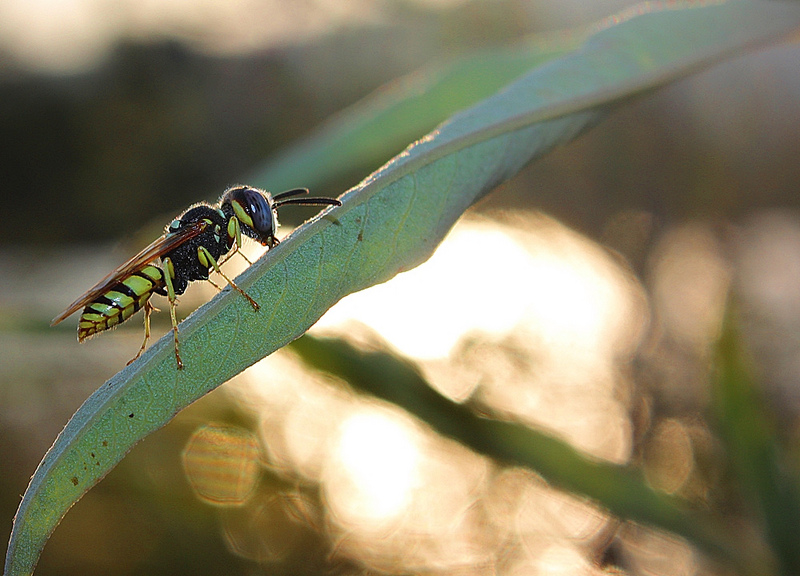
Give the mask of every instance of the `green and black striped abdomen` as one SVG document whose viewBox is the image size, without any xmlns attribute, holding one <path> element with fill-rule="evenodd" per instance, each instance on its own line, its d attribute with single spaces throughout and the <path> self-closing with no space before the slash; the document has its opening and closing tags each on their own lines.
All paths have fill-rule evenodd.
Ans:
<svg viewBox="0 0 800 576">
<path fill-rule="evenodd" d="M 155 265 L 150 264 L 117 283 L 104 294 L 85 307 L 79 321 L 78 328 L 78 340 L 82 341 L 98 333 L 111 328 L 123 322 L 145 305 L 154 292 L 165 287 L 164 272 Z"/>
</svg>

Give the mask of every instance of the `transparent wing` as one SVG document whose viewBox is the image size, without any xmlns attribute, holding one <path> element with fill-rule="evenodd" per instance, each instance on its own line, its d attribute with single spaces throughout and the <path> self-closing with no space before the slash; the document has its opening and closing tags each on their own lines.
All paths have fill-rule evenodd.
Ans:
<svg viewBox="0 0 800 576">
<path fill-rule="evenodd" d="M 201 220 L 183 228 L 174 233 L 163 235 L 126 262 L 111 272 L 69 306 L 50 323 L 54 326 L 105 293 L 114 285 L 141 269 L 147 264 L 160 257 L 200 234 L 211 224 L 207 220 Z"/>
</svg>

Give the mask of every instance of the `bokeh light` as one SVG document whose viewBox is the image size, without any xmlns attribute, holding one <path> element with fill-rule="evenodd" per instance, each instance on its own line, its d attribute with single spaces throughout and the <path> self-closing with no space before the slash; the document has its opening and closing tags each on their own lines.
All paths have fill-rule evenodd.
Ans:
<svg viewBox="0 0 800 576">
<path fill-rule="evenodd" d="M 298 519 L 296 507 L 303 497 L 299 494 L 279 494 L 257 493 L 247 506 L 221 509 L 221 522 L 226 544 L 229 550 L 238 556 L 262 563 L 274 563 L 283 560 L 299 547 L 303 546 L 304 528 L 303 522 Z"/>
<path fill-rule="evenodd" d="M 634 351 L 648 322 L 643 291 L 620 261 L 569 229 L 547 218 L 534 214 L 461 221 L 428 262 L 381 285 L 347 297 L 314 326 L 315 334 L 340 336 L 358 345 L 375 345 L 376 338 L 415 360 L 433 385 L 460 401 L 470 396 L 492 412 L 556 432 L 593 456 L 625 463 L 632 450 L 627 378 L 621 368 Z M 594 573 L 590 557 L 603 542 L 607 516 L 585 501 L 554 491 L 536 475 L 522 470 L 498 468 L 454 442 L 440 438 L 396 409 L 355 396 L 342 382 L 303 370 L 291 354 L 281 351 L 254 366 L 233 389 L 245 408 L 256 416 L 270 469 L 284 476 L 319 483 L 326 512 L 326 527 L 337 554 L 378 570 L 399 571 L 472 569 L 479 574 L 515 573 L 524 567 L 536 574 Z"/>
<path fill-rule="evenodd" d="M 686 426 L 676 419 L 665 419 L 657 424 L 651 434 L 651 440 L 647 446 L 645 467 L 645 471 L 651 484 L 669 493 L 673 493 L 679 490 L 689 478 L 694 464 L 692 441 Z"/>
<path fill-rule="evenodd" d="M 245 503 L 258 481 L 260 469 L 260 456 L 258 441 L 248 430 L 210 424 L 200 427 L 190 438 L 182 455 L 182 462 L 186 476 L 198 497 L 210 504 L 221 505 L 240 505 Z"/>
<path fill-rule="evenodd" d="M 619 462 L 625 461 L 631 449 L 627 408 L 619 393 L 625 382 L 618 365 L 633 353 L 647 323 L 646 304 L 642 289 L 617 260 L 577 234 L 547 218 L 534 215 L 527 219 L 506 216 L 504 224 L 475 220 L 461 222 L 427 263 L 385 284 L 347 297 L 322 318 L 312 331 L 344 337 L 355 332 L 353 321 L 370 327 L 401 352 L 418 359 L 433 385 L 457 400 L 476 392 L 492 409 L 559 432 L 589 452 Z"/>
<path fill-rule="evenodd" d="M 685 346 L 707 348 L 719 333 L 731 273 L 731 269 L 725 258 L 719 241 L 710 228 L 698 223 L 688 223 L 665 234 L 653 255 L 654 267 L 653 273 L 654 283 L 653 290 L 654 304 L 663 327 L 670 335 Z"/>
<path fill-rule="evenodd" d="M 306 40 L 326 32 L 333 26 L 369 22 L 380 17 L 382 11 L 369 2 L 344 3 L 321 0 L 305 3 L 301 9 L 290 3 L 274 0 L 250 1 L 177 0 L 169 2 L 143 2 L 139 0 L 114 0 L 106 2 L 87 0 L 7 0 L 0 4 L 0 45 L 30 67 L 64 71 L 80 69 L 96 64 L 120 38 L 135 38 L 149 40 L 164 38 L 177 38 L 200 49 L 219 53 L 244 52 Z"/>
<path fill-rule="evenodd" d="M 332 458 L 324 479 L 330 496 L 328 501 L 334 514 L 339 518 L 354 523 L 367 523 L 393 517 L 403 511 L 409 500 L 411 490 L 418 487 L 418 476 L 419 455 L 413 431 L 395 418 L 373 411 L 352 414 L 342 423 L 338 443 L 338 453 Z"/>
</svg>

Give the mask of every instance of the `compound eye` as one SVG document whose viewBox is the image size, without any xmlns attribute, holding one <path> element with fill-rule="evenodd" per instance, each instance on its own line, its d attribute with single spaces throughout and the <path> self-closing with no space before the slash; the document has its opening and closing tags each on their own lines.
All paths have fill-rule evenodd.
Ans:
<svg viewBox="0 0 800 576">
<path fill-rule="evenodd" d="M 263 234 L 272 232 L 272 215 L 270 206 L 268 201 L 264 195 L 253 189 L 245 189 L 243 193 L 248 213 L 253 222 L 252 227 L 255 231 Z"/>
</svg>

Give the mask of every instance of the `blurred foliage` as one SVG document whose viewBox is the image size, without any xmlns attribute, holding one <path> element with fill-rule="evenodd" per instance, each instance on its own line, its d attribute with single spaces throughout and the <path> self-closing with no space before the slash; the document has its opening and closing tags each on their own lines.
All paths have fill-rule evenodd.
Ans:
<svg viewBox="0 0 800 576">
<path fill-rule="evenodd" d="M 730 310 L 719 343 L 715 378 L 713 388 L 713 406 L 720 434 L 723 439 L 731 468 L 739 483 L 742 497 L 747 502 L 748 512 L 757 514 L 765 526 L 766 535 L 779 561 L 781 574 L 795 574 L 800 572 L 800 551 L 796 527 L 800 525 L 800 478 L 795 460 L 782 441 L 773 417 L 765 405 L 754 378 L 752 362 L 746 353 L 742 336 L 736 320 L 736 310 Z"/>
<path fill-rule="evenodd" d="M 496 46 L 536 29 L 536 16 L 520 2 L 476 3 L 438 12 L 413 3 L 396 3 L 393 24 L 332 32 L 313 43 L 230 57 L 204 55 L 175 41 L 149 42 L 122 41 L 98 69 L 66 76 L 47 76 L 14 67 L 6 55 L 0 72 L 0 177 L 7 197 L 34 193 L 38 203 L 0 204 L 0 217 L 8 225 L 0 244 L 44 243 L 114 239 L 134 233 L 153 216 L 168 212 L 168 218 L 192 202 L 215 199 L 235 175 L 240 178 L 285 144 L 300 137 L 323 120 L 383 84 L 434 61 L 443 61 L 468 49 Z M 354 167 L 338 181 L 330 181 L 317 193 L 327 194 L 347 187 L 378 165 Z M 39 216 L 39 203 L 53 206 L 47 225 L 30 235 L 30 223 Z M 289 187 L 303 186 L 305 182 L 293 182 Z"/>
<path fill-rule="evenodd" d="M 321 339 L 306 335 L 289 345 L 312 367 L 333 374 L 360 391 L 396 404 L 427 423 L 437 432 L 460 442 L 479 453 L 484 454 L 506 465 L 523 465 L 535 471 L 555 487 L 593 498 L 615 515 L 673 531 L 701 547 L 745 567 L 753 561 L 739 551 L 718 520 L 686 512 L 684 503 L 648 486 L 639 469 L 595 461 L 583 455 L 568 443 L 524 425 L 492 418 L 491 407 L 469 402 L 457 404 L 437 392 L 425 379 L 411 361 L 386 351 L 360 351 L 343 340 Z"/>
<path fill-rule="evenodd" d="M 226 186 L 258 169 L 263 161 L 334 114 L 390 80 L 429 65 L 432 71 L 471 48 L 495 48 L 538 29 L 542 22 L 535 9 L 511 0 L 431 12 L 411 3 L 401 4 L 394 26 L 334 32 L 312 44 L 235 57 L 216 57 L 199 53 L 174 41 L 144 43 L 122 42 L 98 69 L 67 76 L 45 76 L 6 64 L 0 71 L 0 175 L 6 199 L 34 191 L 39 202 L 52 207 L 47 225 L 30 232 L 39 212 L 31 203 L 0 203 L 0 214 L 7 227 L 0 245 L 119 239 L 132 235 L 150 220 L 158 225 L 192 202 L 215 199 Z M 711 113 L 699 125 L 713 127 L 721 110 L 678 112 L 674 102 L 687 99 L 687 87 L 679 85 L 626 111 L 599 135 L 539 164 L 525 175 L 537 184 L 540 208 L 581 229 L 598 236 L 609 218 L 621 209 L 636 207 L 654 214 L 658 221 L 722 213 L 733 216 L 775 202 L 798 207 L 793 181 L 800 179 L 800 170 L 790 150 L 796 119 L 792 114 L 775 123 L 755 109 L 734 122 L 738 133 L 721 148 L 704 138 L 691 115 Z M 775 61 L 761 73 L 764 82 L 729 91 L 730 105 L 782 109 L 786 95 L 779 82 L 791 72 L 775 67 Z M 349 187 L 381 163 L 379 159 L 313 191 L 325 195 Z M 493 197 L 492 207 L 526 205 L 516 185 Z M 750 70 L 752 63 L 732 62 L 720 68 Z M 566 206 L 564 196 L 575 199 Z M 773 136 L 763 143 L 764 132 Z"/>
</svg>

